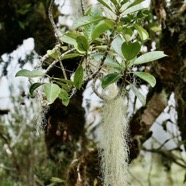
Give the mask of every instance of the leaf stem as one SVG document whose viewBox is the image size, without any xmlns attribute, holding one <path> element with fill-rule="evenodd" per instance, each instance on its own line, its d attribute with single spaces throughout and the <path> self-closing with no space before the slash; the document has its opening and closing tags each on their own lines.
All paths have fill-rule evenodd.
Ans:
<svg viewBox="0 0 186 186">
<path fill-rule="evenodd" d="M 60 58 L 59 61 L 60 65 L 64 78 L 67 80 L 68 79 L 67 76 L 65 69 L 61 60 Z"/>
<path fill-rule="evenodd" d="M 53 61 L 48 67 L 45 72 L 46 75 L 56 64 L 57 62 L 58 64 L 59 60 L 61 60 L 65 55 L 74 51 L 76 49 L 74 48 L 71 49 L 63 53 L 58 59 Z"/>
</svg>

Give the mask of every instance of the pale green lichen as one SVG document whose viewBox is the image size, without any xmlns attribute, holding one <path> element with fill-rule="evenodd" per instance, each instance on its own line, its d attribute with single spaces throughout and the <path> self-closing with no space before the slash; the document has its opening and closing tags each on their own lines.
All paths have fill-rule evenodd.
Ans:
<svg viewBox="0 0 186 186">
<path fill-rule="evenodd" d="M 106 101 L 103 111 L 103 122 L 102 126 L 103 130 L 102 138 L 100 141 L 100 149 L 102 149 L 100 152 L 101 162 L 101 166 L 103 177 L 104 182 L 104 186 L 127 186 L 128 184 L 128 147 L 127 143 L 128 131 L 128 121 L 126 116 L 127 108 L 127 107 L 122 96 L 121 96 L 116 99 L 113 99 L 109 101 Z"/>
<path fill-rule="evenodd" d="M 41 93 L 42 92 L 38 92 L 38 94 L 36 96 L 37 104 L 36 108 L 37 110 L 36 115 L 35 119 L 36 117 L 36 128 L 35 126 L 36 131 L 35 132 L 36 136 L 39 136 L 41 132 L 42 132 L 45 127 L 47 122 L 46 121 L 46 113 L 48 112 L 49 106 L 48 106 L 46 101 L 42 99 L 44 98 L 43 97 Z"/>
</svg>

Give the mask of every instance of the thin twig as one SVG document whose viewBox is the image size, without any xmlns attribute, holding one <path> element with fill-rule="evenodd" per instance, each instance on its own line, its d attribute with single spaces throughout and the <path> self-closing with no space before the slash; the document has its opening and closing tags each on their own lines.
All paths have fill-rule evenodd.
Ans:
<svg viewBox="0 0 186 186">
<path fill-rule="evenodd" d="M 8 167 L 1 164 L 0 163 L 0 168 L 3 169 L 10 171 L 16 171 L 16 169 L 14 168 Z"/>
<path fill-rule="evenodd" d="M 64 77 L 67 81 L 67 77 L 65 69 L 63 65 L 62 60 L 59 59 L 60 66 Z"/>
<path fill-rule="evenodd" d="M 145 151 L 155 153 L 160 154 L 165 157 L 166 157 L 174 163 L 185 169 L 186 169 L 186 164 L 182 164 L 185 163 L 182 159 L 182 162 L 184 163 L 182 163 L 178 161 L 178 157 L 174 155 L 169 151 L 162 150 L 152 149 L 148 149 L 144 147 L 142 149 Z"/>
<path fill-rule="evenodd" d="M 45 74 L 47 74 L 59 61 L 60 60 L 67 54 L 70 53 L 76 49 L 73 49 L 75 48 L 71 49 L 63 53 L 58 59 L 53 61 L 52 64 L 51 63 L 47 69 L 46 68 Z"/>
<path fill-rule="evenodd" d="M 97 79 L 95 78 L 93 79 L 92 88 L 94 92 L 100 99 L 105 100 L 107 99 L 102 96 L 104 95 L 101 95 L 98 91 L 96 87 L 96 83 Z"/>
<path fill-rule="evenodd" d="M 53 12 L 53 5 L 55 0 L 51 0 L 50 3 L 48 10 L 48 13 L 49 19 L 51 23 L 55 33 L 58 41 L 59 41 L 59 44 L 61 42 L 59 38 L 62 36 L 62 35 L 58 29 L 54 21 L 53 15 L 52 10 Z"/>
<path fill-rule="evenodd" d="M 126 68 L 123 74 L 123 77 L 121 86 L 120 90 L 114 99 L 116 99 L 122 95 L 123 93 L 124 95 L 124 91 L 126 86 L 126 80 L 127 70 Z"/>
<path fill-rule="evenodd" d="M 180 16 L 186 12 L 186 2 L 183 2 L 183 5 L 181 7 L 177 12 L 177 14 L 172 17 L 171 20 L 174 21 L 179 18 L 182 17 Z"/>
<path fill-rule="evenodd" d="M 74 87 L 73 89 L 72 87 L 71 93 L 69 97 L 71 99 L 73 95 L 75 95 L 77 91 L 78 90 Z"/>
<path fill-rule="evenodd" d="M 144 186 L 142 182 L 135 176 L 130 172 L 130 171 L 129 169 L 129 174 L 142 186 Z"/>
<path fill-rule="evenodd" d="M 85 9 L 83 0 L 81 0 L 81 6 L 82 14 L 84 17 L 85 13 Z"/>
<path fill-rule="evenodd" d="M 151 153 L 151 158 L 149 170 L 148 175 L 148 186 L 151 186 L 151 177 L 153 166 L 152 155 Z"/>
</svg>

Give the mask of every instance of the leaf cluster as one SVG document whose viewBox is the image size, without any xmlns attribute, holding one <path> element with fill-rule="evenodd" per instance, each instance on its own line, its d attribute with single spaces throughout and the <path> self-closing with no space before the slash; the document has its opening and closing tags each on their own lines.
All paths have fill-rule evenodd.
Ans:
<svg viewBox="0 0 186 186">
<path fill-rule="evenodd" d="M 141 4 L 144 0 L 137 0 L 133 1 L 127 0 L 97 0 L 108 11 L 110 11 L 112 16 L 105 16 L 101 8 L 93 6 L 89 8 L 86 12 L 84 16 L 77 20 L 74 24 L 71 30 L 65 33 L 59 38 L 62 43 L 66 43 L 71 48 L 73 48 L 72 52 L 68 52 L 61 54 L 60 50 L 56 49 L 48 50 L 46 55 L 50 57 L 54 60 L 51 64 L 56 64 L 56 60 L 62 63 L 64 59 L 72 58 L 78 56 L 82 58 L 77 68 L 70 79 L 64 78 L 57 78 L 49 77 L 49 82 L 46 83 L 40 82 L 33 83 L 30 88 L 31 95 L 38 87 L 43 86 L 43 91 L 49 104 L 53 103 L 56 98 L 60 98 L 63 104 L 67 106 L 70 100 L 70 95 L 73 89 L 81 89 L 83 84 L 89 80 L 93 79 L 95 83 L 99 76 L 101 80 L 103 89 L 114 83 L 121 79 L 123 83 L 121 89 L 125 88 L 126 84 L 130 84 L 132 90 L 142 103 L 145 104 L 145 99 L 143 96 L 134 85 L 126 80 L 126 76 L 131 73 L 137 76 L 148 83 L 154 88 L 156 81 L 155 77 L 148 73 L 139 71 L 133 71 L 133 66 L 140 65 L 153 61 L 154 61 L 166 56 L 162 51 L 152 51 L 141 55 L 140 52 L 143 45 L 150 39 L 147 31 L 142 26 L 143 19 L 147 16 L 147 11 Z M 47 76 L 47 73 L 37 70 L 30 71 L 26 70 L 21 70 L 15 76 L 24 76 L 30 78 L 34 78 L 39 76 L 43 77 Z M 62 65 L 62 73 L 65 78 L 65 70 Z"/>
</svg>

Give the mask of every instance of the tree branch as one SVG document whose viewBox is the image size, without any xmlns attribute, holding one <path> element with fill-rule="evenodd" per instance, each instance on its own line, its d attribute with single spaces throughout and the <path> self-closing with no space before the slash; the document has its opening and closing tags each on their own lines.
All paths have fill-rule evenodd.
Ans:
<svg viewBox="0 0 186 186">
<path fill-rule="evenodd" d="M 61 36 L 61 34 L 56 25 L 54 21 L 52 10 L 53 10 L 53 5 L 55 0 L 51 0 L 50 3 L 48 10 L 49 19 L 53 28 L 56 35 L 56 37 L 59 43 L 61 43 L 60 39 L 59 39 Z"/>
</svg>

